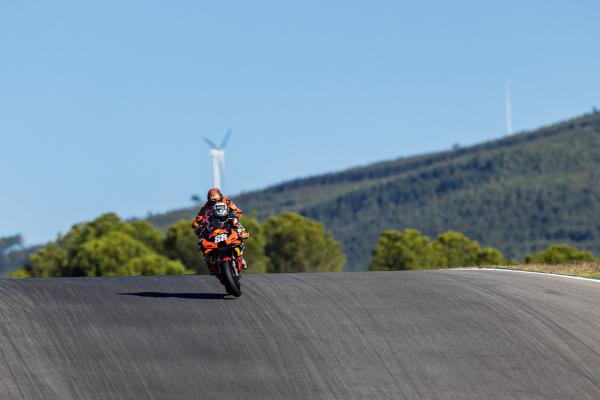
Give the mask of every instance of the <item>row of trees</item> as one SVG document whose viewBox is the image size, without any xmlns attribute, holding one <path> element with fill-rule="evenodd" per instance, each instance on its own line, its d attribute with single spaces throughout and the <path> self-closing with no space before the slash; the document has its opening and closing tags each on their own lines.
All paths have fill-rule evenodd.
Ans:
<svg viewBox="0 0 600 400">
<path fill-rule="evenodd" d="M 13 274 L 14 277 L 109 276 L 138 275 L 158 275 L 196 273 L 206 273 L 207 269 L 202 257 L 197 250 L 197 242 L 189 220 L 182 220 L 168 228 L 164 234 L 147 221 L 124 222 L 115 214 L 109 212 L 90 222 L 75 225 L 69 232 L 31 255 L 27 263 Z M 262 224 L 252 217 L 242 219 L 244 224 L 251 233 L 251 237 L 245 242 L 245 255 L 252 273 L 277 272 L 305 272 L 342 271 L 345 261 L 345 256 L 340 249 L 340 245 L 325 228 L 322 224 L 294 213 L 285 213 L 268 218 Z M 481 247 L 479 243 L 458 232 L 450 231 L 440 234 L 434 241 L 413 228 L 402 231 L 387 230 L 382 233 L 374 250 L 369 269 L 373 271 L 421 269 L 473 266 L 483 266 L 509 264 L 500 251 L 491 247 Z M 525 262 L 552 264 L 582 261 L 597 261 L 591 253 L 579 250 L 567 244 L 557 244 L 535 254 L 526 257 Z"/>
<path fill-rule="evenodd" d="M 14 273 L 14 277 L 110 276 L 139 275 L 161 275 L 208 272 L 202 256 L 197 251 L 197 240 L 191 228 L 191 221 L 183 220 L 169 227 L 165 235 L 147 221 L 124 222 L 115 213 L 107 213 L 90 222 L 74 225 L 68 233 L 32 254 L 26 264 Z M 263 224 L 252 218 L 246 218 L 242 221 L 252 235 L 246 242 L 245 255 L 249 265 L 249 272 L 259 273 L 268 272 L 297 272 L 342 271 L 345 259 L 339 245 L 322 224 L 296 214 L 286 213 L 268 218 Z"/>
<path fill-rule="evenodd" d="M 374 271 L 422 269 L 476 266 L 489 266 L 515 263 L 506 259 L 499 250 L 491 247 L 481 247 L 479 243 L 458 232 L 450 231 L 442 233 L 434 240 L 413 229 L 407 229 L 402 232 L 394 230 L 387 230 L 382 233 L 374 250 L 369 269 Z M 597 261 L 590 252 L 580 251 L 568 244 L 555 244 L 538 253 L 525 257 L 525 263 L 556 264 L 571 262 Z"/>
<path fill-rule="evenodd" d="M 249 272 L 255 273 L 304 272 L 336 272 L 342 270 L 345 262 L 345 256 L 342 252 L 338 241 L 324 228 L 323 224 L 294 213 L 284 213 L 270 217 L 261 223 L 253 217 L 242 217 L 242 223 L 251 234 L 250 238 L 245 241 L 244 256 L 249 265 Z M 190 270 L 196 273 L 203 273 L 207 270 L 202 257 L 196 253 L 197 240 L 190 227 L 190 221 L 182 220 L 176 224 L 169 227 L 166 234 L 165 247 L 169 258 L 179 260 Z"/>
<path fill-rule="evenodd" d="M 591 252 L 581 251 L 568 244 L 561 243 L 559 244 L 551 245 L 546 249 L 538 253 L 531 255 L 525 256 L 525 263 L 530 264 L 562 264 L 572 262 L 591 262 L 598 261 Z"/>
<path fill-rule="evenodd" d="M 369 266 L 370 270 L 378 271 L 387 270 L 426 269 L 445 267 L 457 267 L 475 265 L 499 265 L 503 263 L 504 258 L 499 250 L 489 247 L 481 248 L 477 242 L 458 232 L 449 231 L 441 234 L 435 241 L 413 229 L 407 229 L 402 232 L 391 230 L 384 231 L 381 235 L 373 253 L 373 257 Z"/>
</svg>

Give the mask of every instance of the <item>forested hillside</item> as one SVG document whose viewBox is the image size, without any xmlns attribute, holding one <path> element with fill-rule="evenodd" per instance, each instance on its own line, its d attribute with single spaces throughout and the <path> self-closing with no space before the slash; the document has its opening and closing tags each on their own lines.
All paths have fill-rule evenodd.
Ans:
<svg viewBox="0 0 600 400">
<path fill-rule="evenodd" d="M 367 268 L 374 246 L 381 231 L 388 229 L 416 228 L 430 237 L 447 230 L 460 231 L 484 245 L 499 248 L 507 257 L 522 259 L 525 254 L 538 251 L 556 242 L 567 242 L 600 255 L 600 123 L 600 113 L 594 113 L 551 126 L 466 148 L 406 158 L 288 182 L 262 190 L 234 196 L 237 202 L 246 212 L 256 211 L 260 219 L 284 211 L 293 211 L 324 222 L 338 240 L 347 254 L 347 270 L 363 270 Z M 193 217 L 195 210 L 191 208 L 150 217 L 150 221 L 162 228 L 180 219 Z"/>
<path fill-rule="evenodd" d="M 0 275 L 4 275 L 9 273 L 19 266 L 25 264 L 27 261 L 29 256 L 39 249 L 41 246 L 23 247 L 23 240 L 22 236 L 17 234 L 12 236 L 0 237 Z"/>
</svg>

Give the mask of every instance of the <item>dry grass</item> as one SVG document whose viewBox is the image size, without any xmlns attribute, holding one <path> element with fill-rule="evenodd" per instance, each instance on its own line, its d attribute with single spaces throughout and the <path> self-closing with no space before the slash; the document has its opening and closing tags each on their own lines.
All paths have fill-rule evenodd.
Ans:
<svg viewBox="0 0 600 400">
<path fill-rule="evenodd" d="M 490 266 L 490 268 L 494 268 L 511 269 L 524 271 L 539 272 L 567 275 L 590 278 L 600 279 L 600 262 L 578 262 L 580 263 L 554 264 L 526 264 L 502 266 Z"/>
</svg>

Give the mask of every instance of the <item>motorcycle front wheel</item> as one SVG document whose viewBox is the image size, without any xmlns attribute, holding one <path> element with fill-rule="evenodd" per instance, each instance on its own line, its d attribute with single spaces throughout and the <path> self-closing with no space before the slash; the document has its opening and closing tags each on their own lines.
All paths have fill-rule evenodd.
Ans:
<svg viewBox="0 0 600 400">
<path fill-rule="evenodd" d="M 239 281 L 239 277 L 233 272 L 233 268 L 236 268 L 228 261 L 222 263 L 220 267 L 221 271 L 222 281 L 228 294 L 230 294 L 237 297 L 241 296 L 241 286 Z"/>
</svg>

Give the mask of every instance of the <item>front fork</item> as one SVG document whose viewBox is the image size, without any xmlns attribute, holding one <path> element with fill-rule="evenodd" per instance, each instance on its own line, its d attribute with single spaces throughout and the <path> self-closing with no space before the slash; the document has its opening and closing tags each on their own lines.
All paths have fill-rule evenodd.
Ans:
<svg viewBox="0 0 600 400">
<path fill-rule="evenodd" d="M 234 259 L 235 264 L 238 275 L 240 275 L 243 268 L 243 262 L 242 264 L 243 254 L 243 243 L 239 245 L 241 246 L 236 247 L 235 250 L 236 256 Z"/>
<path fill-rule="evenodd" d="M 243 257 L 244 244 L 242 242 L 239 246 L 235 247 L 232 256 L 232 262 L 235 267 L 234 272 L 236 276 L 241 277 L 241 273 L 243 269 L 243 265 L 242 261 Z M 218 257 L 203 255 L 206 263 L 209 270 L 210 274 L 219 277 L 219 265 L 220 261 Z"/>
</svg>

